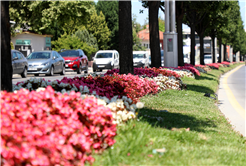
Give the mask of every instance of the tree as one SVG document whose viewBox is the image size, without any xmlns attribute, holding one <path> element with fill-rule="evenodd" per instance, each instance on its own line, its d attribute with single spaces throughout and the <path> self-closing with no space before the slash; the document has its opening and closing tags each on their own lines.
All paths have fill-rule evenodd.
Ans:
<svg viewBox="0 0 246 166">
<path fill-rule="evenodd" d="M 142 51 L 146 49 L 146 48 L 141 45 L 141 41 L 139 37 L 138 38 L 138 33 L 141 29 L 141 25 L 136 21 L 137 16 L 134 14 L 133 15 L 132 20 L 132 24 L 133 40 L 133 51 Z"/>
<path fill-rule="evenodd" d="M 154 67 L 159 68 L 161 65 L 161 58 L 160 47 L 159 32 L 158 15 L 159 8 L 161 7 L 161 2 L 159 1 L 142 1 L 142 6 L 146 8 L 148 7 L 149 9 L 149 28 L 150 42 L 151 60 L 151 67 Z"/>
<path fill-rule="evenodd" d="M 59 40 L 53 41 L 51 42 L 54 47 L 53 49 L 57 51 L 60 51 L 62 49 L 82 49 L 85 53 L 87 56 L 89 60 L 91 55 L 97 51 L 96 48 L 93 47 L 86 43 L 87 42 L 81 41 L 81 40 L 78 36 L 74 35 L 67 34 L 65 33 L 59 38 L 57 39 Z"/>
<path fill-rule="evenodd" d="M 132 21 L 131 14 L 132 16 L 131 9 L 131 1 L 119 1 L 119 44 L 120 64 L 120 74 L 127 74 L 129 73 L 134 74 L 133 65 L 133 51 L 132 47 L 133 43 L 132 32 Z"/>
<path fill-rule="evenodd" d="M 90 18 L 87 23 L 86 27 L 88 31 L 96 37 L 99 49 L 104 50 L 108 49 L 110 47 L 108 46 L 110 39 L 110 35 L 111 33 L 109 29 L 105 20 L 105 17 L 101 11 L 98 16 L 96 12 L 94 12 L 90 17 Z"/>
<path fill-rule="evenodd" d="M 160 31 L 165 32 L 165 20 L 163 20 L 160 16 L 158 17 L 159 29 Z"/>
<path fill-rule="evenodd" d="M 69 34 L 75 32 L 77 28 L 86 23 L 90 15 L 95 9 L 93 6 L 95 2 L 89 1 L 10 1 L 10 19 L 16 22 L 15 26 L 19 26 L 23 28 L 29 27 L 29 30 L 41 34 L 50 34 L 55 37 L 52 39 L 56 39 L 65 32 Z"/>
<path fill-rule="evenodd" d="M 119 50 L 119 10 L 119 2 L 117 1 L 98 1 L 96 5 L 97 14 L 100 14 L 101 11 L 104 14 L 107 25 L 111 32 L 110 36 L 109 49 L 112 49 Z"/>
<path fill-rule="evenodd" d="M 9 20 L 10 22 L 9 15 L 9 2 L 7 1 L 1 1 L 1 43 L 1 90 L 5 90 L 9 92 L 13 91 L 12 90 L 12 73 L 13 73 L 11 56 L 10 37 L 10 25 Z"/>
</svg>

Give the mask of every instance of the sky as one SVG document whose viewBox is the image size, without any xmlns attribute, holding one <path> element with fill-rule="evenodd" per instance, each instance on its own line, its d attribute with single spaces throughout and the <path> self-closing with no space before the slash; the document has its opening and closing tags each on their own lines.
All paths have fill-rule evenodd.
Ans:
<svg viewBox="0 0 246 166">
<path fill-rule="evenodd" d="M 148 9 L 144 9 L 146 8 L 142 7 L 142 3 L 137 0 L 132 0 L 132 14 L 135 14 L 137 17 L 137 22 L 141 24 L 142 25 L 146 22 L 143 22 L 147 19 L 145 18 L 148 18 Z M 243 22 L 244 22 L 244 29 L 246 29 L 246 0 L 239 0 L 240 10 Z M 160 9 L 159 12 L 159 16 L 164 19 L 164 14 Z M 183 24 L 183 29 L 185 29 L 189 28 L 188 26 L 184 25 Z M 143 10 L 143 13 L 139 13 L 139 10 Z"/>
</svg>

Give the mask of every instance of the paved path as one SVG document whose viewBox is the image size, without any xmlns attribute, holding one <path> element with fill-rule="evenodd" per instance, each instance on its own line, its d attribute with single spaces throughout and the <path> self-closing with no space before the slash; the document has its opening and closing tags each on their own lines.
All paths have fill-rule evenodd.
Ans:
<svg viewBox="0 0 246 166">
<path fill-rule="evenodd" d="M 236 131 L 239 131 L 245 138 L 246 134 L 246 116 L 245 112 L 246 90 L 246 65 L 242 65 L 221 76 L 220 81 L 219 89 L 218 92 L 219 108 L 221 111 L 230 122 Z"/>
</svg>

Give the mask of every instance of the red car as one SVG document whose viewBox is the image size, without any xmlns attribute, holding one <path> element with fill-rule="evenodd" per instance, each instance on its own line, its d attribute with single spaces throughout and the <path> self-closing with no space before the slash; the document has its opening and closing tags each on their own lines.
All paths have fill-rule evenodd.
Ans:
<svg viewBox="0 0 246 166">
<path fill-rule="evenodd" d="M 65 62 L 65 66 L 66 70 L 74 71 L 78 73 L 79 75 L 84 69 L 84 73 L 88 73 L 88 59 L 83 50 L 79 49 L 75 49 L 73 50 L 64 50 L 59 52 L 60 55 L 64 58 Z"/>
</svg>

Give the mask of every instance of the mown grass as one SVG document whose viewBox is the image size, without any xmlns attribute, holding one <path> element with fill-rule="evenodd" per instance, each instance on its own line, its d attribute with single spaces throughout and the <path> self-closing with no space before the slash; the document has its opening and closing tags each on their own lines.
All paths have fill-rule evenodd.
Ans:
<svg viewBox="0 0 246 166">
<path fill-rule="evenodd" d="M 176 90 L 167 90 L 156 95 L 151 95 L 141 98 L 141 101 L 145 103 L 145 107 L 139 111 L 138 120 L 133 120 L 122 126 L 118 127 L 116 139 L 116 142 L 112 148 L 108 149 L 102 154 L 98 154 L 94 155 L 96 160 L 94 165 L 171 165 L 244 165 L 246 162 L 246 139 L 232 129 L 232 127 L 226 119 L 220 112 L 216 104 L 217 101 L 203 95 L 206 93 L 216 93 L 219 82 L 219 76 L 223 73 L 239 65 L 238 64 L 227 68 L 221 68 L 218 70 L 213 70 L 206 74 L 202 73 L 200 77 L 196 77 L 196 79 L 184 78 L 182 80 L 187 86 L 187 90 L 178 91 Z M 159 149 L 164 147 L 167 151 L 163 154 L 154 154 L 152 149 Z M 168 112 L 162 111 L 167 110 Z"/>
</svg>

